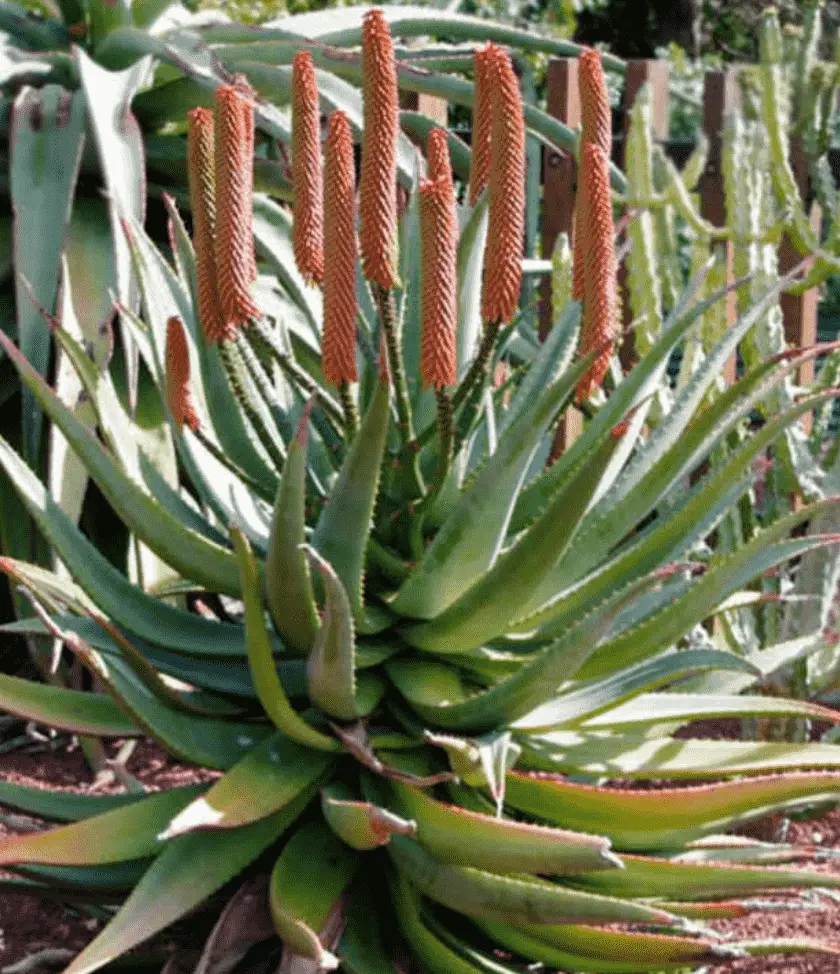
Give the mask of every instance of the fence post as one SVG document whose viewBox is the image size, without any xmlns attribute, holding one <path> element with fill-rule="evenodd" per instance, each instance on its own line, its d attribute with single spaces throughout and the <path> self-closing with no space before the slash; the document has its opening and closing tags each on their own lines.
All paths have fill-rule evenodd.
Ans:
<svg viewBox="0 0 840 974">
<path fill-rule="evenodd" d="M 662 59 L 635 59 L 627 61 L 623 102 L 623 136 L 621 164 L 624 168 L 628 133 L 630 125 L 630 111 L 639 92 L 646 84 L 650 86 L 652 97 L 652 132 L 655 142 L 667 141 L 669 130 L 669 63 Z M 629 298 L 626 267 L 623 261 L 619 268 L 618 279 L 622 300 L 624 335 L 619 354 L 623 369 L 628 369 L 634 364 L 635 358 L 634 332 L 627 330 L 632 321 L 632 310 Z"/>
<path fill-rule="evenodd" d="M 400 92 L 400 106 L 403 110 L 416 112 L 424 114 L 441 127 L 447 127 L 448 121 L 448 102 L 444 99 L 439 97 L 417 92 Z"/>
<path fill-rule="evenodd" d="M 573 241 L 576 180 L 576 164 L 573 152 L 545 147 L 543 151 L 543 186 L 542 253 L 545 258 L 550 258 L 558 235 L 565 232 Z M 547 113 L 571 127 L 580 126 L 581 116 L 578 83 L 578 60 L 571 58 L 550 58 L 547 71 Z M 583 426 L 581 414 L 573 407 L 568 407 L 558 427 L 553 452 L 557 456 L 581 434 Z M 550 277 L 545 277 L 541 285 L 539 337 L 543 340 L 552 326 L 553 318 Z"/>
<path fill-rule="evenodd" d="M 727 70 L 706 72 L 703 99 L 703 128 L 709 144 L 707 164 L 699 184 L 701 207 L 701 215 L 715 226 L 724 226 L 726 222 L 726 212 L 722 165 L 722 139 L 724 123 L 727 116 L 740 106 L 740 93 L 736 68 Z M 734 246 L 730 240 L 718 245 L 724 250 L 726 265 L 726 280 L 728 284 L 734 282 Z M 737 318 L 736 292 L 730 290 L 725 299 L 727 325 L 731 326 Z M 729 383 L 733 383 L 736 375 L 736 356 L 732 355 L 724 367 L 724 378 Z"/>
<path fill-rule="evenodd" d="M 819 294 L 815 287 L 800 295 L 782 294 L 781 301 L 786 341 L 793 346 L 806 346 L 814 344 L 817 338 L 817 317 Z M 801 138 L 797 136 L 790 140 L 790 162 L 804 206 L 808 208 L 810 191 L 807 160 Z M 781 275 L 787 273 L 801 261 L 801 256 L 785 234 L 779 250 L 779 267 Z M 815 372 L 815 364 L 813 359 L 801 365 L 798 374 L 799 383 L 806 384 L 813 380 Z M 809 210 L 809 222 L 819 238 L 822 219 L 821 209 L 815 201 Z M 810 429 L 813 417 L 809 412 L 802 418 L 805 428 Z"/>
</svg>

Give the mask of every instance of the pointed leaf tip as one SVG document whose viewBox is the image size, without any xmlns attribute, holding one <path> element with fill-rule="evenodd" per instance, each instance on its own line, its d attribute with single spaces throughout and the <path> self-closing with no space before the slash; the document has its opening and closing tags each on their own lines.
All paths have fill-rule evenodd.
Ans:
<svg viewBox="0 0 840 974">
<path fill-rule="evenodd" d="M 296 440 L 302 448 L 306 448 L 307 440 L 308 426 L 315 399 L 314 394 L 306 402 L 304 408 L 298 427 L 296 434 Z"/>
</svg>

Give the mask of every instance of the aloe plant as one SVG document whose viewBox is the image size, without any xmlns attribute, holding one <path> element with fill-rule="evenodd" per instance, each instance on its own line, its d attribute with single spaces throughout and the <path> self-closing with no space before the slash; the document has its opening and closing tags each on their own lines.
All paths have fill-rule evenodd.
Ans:
<svg viewBox="0 0 840 974">
<path fill-rule="evenodd" d="M 689 480 L 747 414 L 820 349 L 795 350 L 754 366 L 737 384 L 707 401 L 722 364 L 793 278 L 766 289 L 716 343 L 649 436 L 643 429 L 670 359 L 722 294 L 697 301 L 703 274 L 681 295 L 638 363 L 623 377 L 612 361 L 616 288 L 607 154 L 587 141 L 581 302 L 565 300 L 547 340 L 536 348 L 517 330 L 526 120 L 509 56 L 493 44 L 483 51 L 485 92 L 475 100 L 490 162 L 471 182 L 474 204 L 457 205 L 447 133 L 432 132 L 416 186 L 400 213 L 397 77 L 387 20 L 373 11 L 364 20 L 365 120 L 358 238 L 351 119 L 339 108 L 328 119 L 322 196 L 313 139 L 313 57 L 299 52 L 293 68 L 295 218 L 253 187 L 254 92 L 240 79 L 219 89 L 213 109 L 194 107 L 187 118 L 193 239 L 171 205 L 173 255 L 168 261 L 130 213 L 123 220 L 142 299 L 142 313 L 122 312 L 166 415 L 182 478 L 174 487 L 151 462 L 113 376 L 59 320 L 47 318 L 91 405 L 97 434 L 78 419 L 9 337 L 0 340 L 22 381 L 137 541 L 170 569 L 171 581 L 149 592 L 99 553 L 16 450 L 0 438 L 0 464 L 71 579 L 20 559 L 0 561 L 34 610 L 4 630 L 59 640 L 107 694 L 0 676 L 0 705 L 11 713 L 96 739 L 149 735 L 179 759 L 223 772 L 213 784 L 149 795 L 71 797 L 4 784 L 0 801 L 66 822 L 55 829 L 0 841 L 0 864 L 18 872 L 15 888 L 104 901 L 119 908 L 67 973 L 93 971 L 179 919 L 256 861 L 268 863 L 270 917 L 291 963 L 385 972 L 401 954 L 427 971 L 505 971 L 494 945 L 528 962 L 586 971 L 656 971 L 777 950 L 833 950 L 810 941 L 724 943 L 701 921 L 761 907 L 772 890 L 832 885 L 826 873 L 768 867 L 803 855 L 787 845 L 730 847 L 721 831 L 758 814 L 822 802 L 840 792 L 840 747 L 832 744 L 678 740 L 672 730 L 699 717 L 726 715 L 811 717 L 836 723 L 837 713 L 812 703 L 761 696 L 760 688 L 778 669 L 822 647 L 820 640 L 779 642 L 744 656 L 698 640 L 699 623 L 744 602 L 743 586 L 769 569 L 837 542 L 837 535 L 795 531 L 835 512 L 840 501 L 828 497 L 780 518 L 733 552 L 708 559 L 703 542 L 750 487 L 754 462 L 800 416 L 835 397 L 834 387 L 796 399 L 696 481 Z M 578 399 L 590 415 L 580 439 L 548 466 L 554 423 Z M 679 682 L 707 671 L 745 676 L 740 693 L 681 694 Z M 708 780 L 708 785 L 660 792 L 602 787 L 614 778 Z M 558 250 L 554 294 L 569 294 L 573 268 Z M 489 382 L 501 360 L 511 372 L 502 386 Z"/>
</svg>

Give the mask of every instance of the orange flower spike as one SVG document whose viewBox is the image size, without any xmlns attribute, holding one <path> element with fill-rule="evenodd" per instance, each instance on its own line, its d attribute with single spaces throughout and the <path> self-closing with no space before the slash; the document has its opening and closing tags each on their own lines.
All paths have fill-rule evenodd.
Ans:
<svg viewBox="0 0 840 974">
<path fill-rule="evenodd" d="M 609 166 L 608 158 L 601 148 L 593 143 L 583 145 L 581 218 L 586 226 L 586 247 L 583 264 L 585 287 L 581 353 L 584 357 L 592 352 L 597 353 L 594 363 L 578 384 L 577 393 L 578 402 L 584 401 L 596 387 L 600 386 L 608 369 L 616 338 L 618 305 L 615 246 Z"/>
<path fill-rule="evenodd" d="M 500 49 L 493 63 L 495 78 L 493 89 L 493 120 L 489 190 L 489 214 L 487 243 L 485 253 L 482 295 L 482 316 L 486 322 L 509 322 L 516 312 L 521 284 L 521 266 L 525 212 L 525 132 L 523 108 L 518 82 L 508 55 Z"/>
<path fill-rule="evenodd" d="M 451 171 L 446 171 L 435 179 L 423 181 L 419 188 L 422 280 L 421 309 L 422 328 L 420 370 L 423 384 L 438 387 L 455 385 L 457 379 L 456 351 L 457 301 L 457 261 L 458 227 Z"/>
<path fill-rule="evenodd" d="M 254 106 L 256 98 L 255 91 L 251 86 L 245 74 L 235 74 L 234 79 L 234 86 L 245 102 L 243 109 L 243 124 L 244 132 L 242 162 L 243 170 L 247 175 L 247 180 L 250 211 L 253 211 L 254 152 L 255 138 Z M 253 282 L 257 279 L 258 274 L 254 241 L 252 236 L 250 252 L 250 277 Z"/>
<path fill-rule="evenodd" d="M 394 287 L 398 280 L 397 265 L 397 143 L 399 123 L 398 88 L 393 43 L 385 16 L 381 10 L 375 9 L 365 14 L 362 27 L 362 53 L 364 125 L 360 187 L 360 243 L 363 267 L 366 278 L 386 290 Z"/>
<path fill-rule="evenodd" d="M 310 283 L 322 283 L 324 270 L 323 237 L 323 181 L 321 165 L 319 104 L 315 72 L 309 51 L 300 51 L 294 57 L 292 69 L 292 177 L 294 200 L 293 244 L 296 263 L 304 279 Z"/>
<path fill-rule="evenodd" d="M 493 81 L 492 64 L 500 49 L 489 42 L 484 48 L 475 51 L 474 58 L 475 86 L 472 119 L 472 160 L 469 184 L 469 203 L 474 206 L 483 190 L 489 183 L 491 156 L 492 106 L 492 95 Z"/>
<path fill-rule="evenodd" d="M 448 135 L 446 129 L 436 128 L 429 133 L 426 146 L 427 160 L 429 179 L 433 181 L 442 180 L 450 193 L 452 206 L 456 206 L 455 192 L 449 148 Z"/>
<path fill-rule="evenodd" d="M 355 173 L 352 133 L 349 121 L 344 111 L 335 111 L 330 115 L 327 128 L 324 198 L 324 259 L 323 298 L 324 318 L 322 352 L 324 376 L 335 384 L 356 381 L 356 323 L 357 309 L 356 286 Z"/>
<path fill-rule="evenodd" d="M 165 353 L 166 375 L 166 391 L 169 408 L 176 425 L 180 431 L 185 425 L 194 431 L 199 428 L 199 419 L 192 402 L 190 387 L 190 367 L 189 354 L 183 324 L 178 317 L 173 316 L 168 319 Z"/>
<path fill-rule="evenodd" d="M 582 142 L 591 142 L 599 146 L 609 159 L 612 146 L 612 116 L 607 85 L 600 52 L 592 48 L 585 48 L 579 58 L 578 79 L 582 118 Z"/>
<path fill-rule="evenodd" d="M 224 338 L 229 339 L 252 318 L 260 317 L 260 311 L 249 291 L 253 278 L 253 242 L 252 171 L 244 161 L 248 119 L 252 117 L 252 109 L 234 86 L 219 86 L 216 91 L 216 142 L 217 212 L 216 251 L 217 280 L 224 327 Z"/>
<path fill-rule="evenodd" d="M 583 158 L 583 146 L 587 141 L 599 145 L 609 160 L 612 144 L 612 115 L 600 51 L 586 47 L 579 57 L 578 70 L 578 83 L 582 117 L 581 144 L 581 166 Z M 573 263 L 573 281 L 572 296 L 576 301 L 584 298 L 583 268 L 586 245 L 586 229 L 581 218 L 579 204 L 576 208 L 576 226 Z M 579 175 L 579 194 L 581 179 Z"/>
<path fill-rule="evenodd" d="M 219 340 L 222 323 L 217 286 L 215 251 L 216 214 L 214 152 L 214 122 L 212 110 L 205 108 L 197 108 L 187 112 L 188 126 L 188 171 L 190 196 L 193 224 L 193 242 L 197 262 L 198 316 L 206 340 L 211 344 Z"/>
</svg>

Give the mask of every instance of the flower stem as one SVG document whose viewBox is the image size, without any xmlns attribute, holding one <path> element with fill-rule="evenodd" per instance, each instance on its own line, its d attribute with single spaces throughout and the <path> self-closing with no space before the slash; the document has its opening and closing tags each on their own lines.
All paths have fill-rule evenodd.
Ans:
<svg viewBox="0 0 840 974">
<path fill-rule="evenodd" d="M 387 349 L 388 361 L 395 392 L 399 432 L 404 443 L 413 437 L 411 415 L 408 392 L 397 327 L 395 301 L 393 292 L 373 283 L 372 287 L 379 312 Z"/>
<path fill-rule="evenodd" d="M 358 408 L 349 383 L 345 380 L 339 384 L 338 389 L 343 411 L 345 429 L 347 442 L 351 442 L 355 437 L 358 431 L 359 425 L 359 419 Z"/>
<path fill-rule="evenodd" d="M 501 326 L 501 320 L 495 320 L 486 324 L 481 344 L 478 352 L 467 373 L 455 392 L 452 402 L 453 411 L 460 407 L 472 391 L 474 386 L 485 378 L 488 373 L 496 340 Z"/>
</svg>

